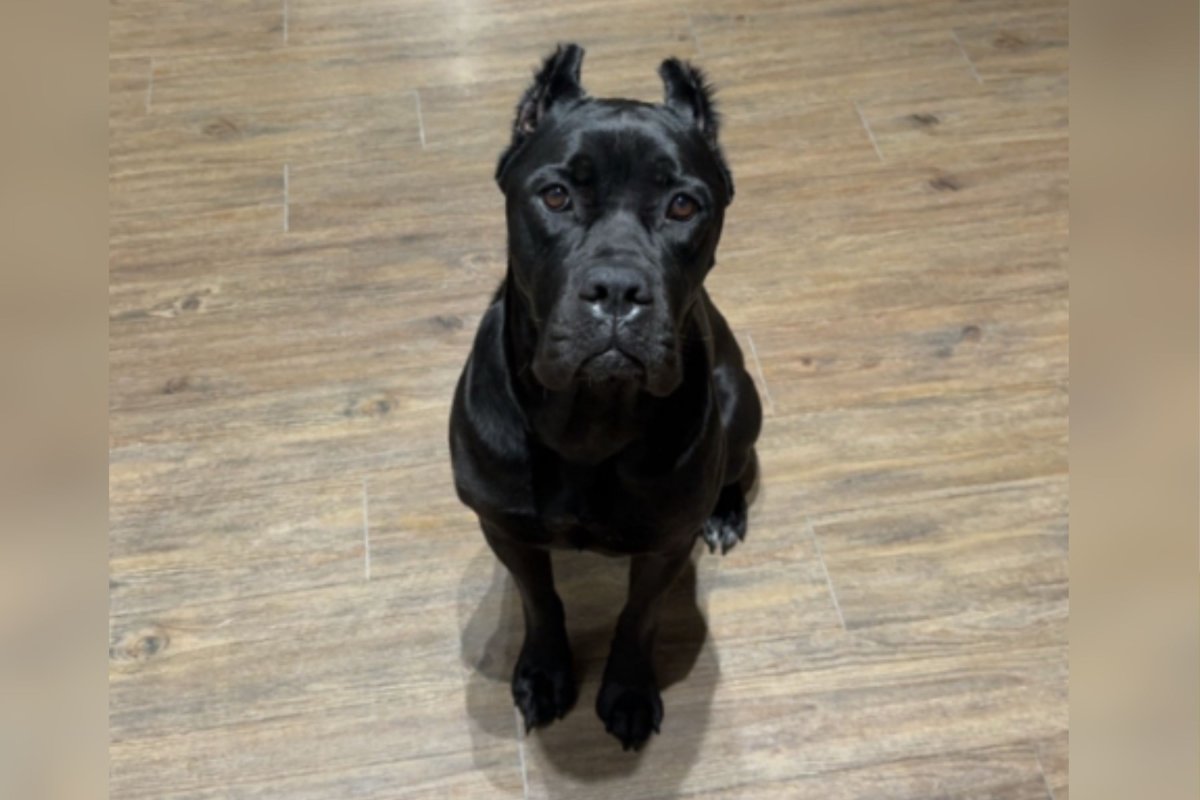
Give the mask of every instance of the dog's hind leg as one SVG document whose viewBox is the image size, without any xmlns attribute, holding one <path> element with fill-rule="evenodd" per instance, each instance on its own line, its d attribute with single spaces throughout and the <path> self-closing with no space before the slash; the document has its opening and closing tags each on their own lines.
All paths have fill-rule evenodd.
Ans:
<svg viewBox="0 0 1200 800">
<path fill-rule="evenodd" d="M 742 474 L 738 480 L 723 487 L 711 516 L 706 522 L 701 534 L 709 548 L 710 552 L 715 552 L 719 546 L 722 556 L 745 538 L 748 527 L 748 516 L 747 499 L 754 486 L 757 476 L 757 457 L 752 447 L 748 460 Z"/>
</svg>

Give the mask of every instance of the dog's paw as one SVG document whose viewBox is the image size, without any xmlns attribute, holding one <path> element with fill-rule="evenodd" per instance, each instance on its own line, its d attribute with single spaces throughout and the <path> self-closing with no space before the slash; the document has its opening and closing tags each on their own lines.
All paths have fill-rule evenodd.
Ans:
<svg viewBox="0 0 1200 800">
<path fill-rule="evenodd" d="M 744 495 L 740 487 L 733 485 L 724 488 L 712 516 L 705 522 L 702 535 L 712 554 L 719 547 L 723 556 L 738 543 L 744 540 L 747 532 L 748 522 L 747 508 Z"/>
<path fill-rule="evenodd" d="M 545 648 L 531 646 L 527 643 L 523 649 L 515 667 L 512 682 L 512 693 L 515 705 L 522 715 L 527 733 L 534 728 L 547 725 L 557 719 L 561 719 L 574 705 L 577 695 L 570 652 L 565 644 L 559 647 Z"/>
<path fill-rule="evenodd" d="M 744 540 L 747 527 L 744 516 L 734 519 L 714 517 L 706 521 L 702 535 L 711 553 L 715 553 L 719 546 L 722 556 L 730 550 L 740 541 Z"/>
<path fill-rule="evenodd" d="M 631 685 L 607 679 L 602 684 L 597 699 L 596 708 L 598 716 L 604 722 L 606 731 L 621 741 L 624 750 L 639 750 L 653 733 L 659 732 L 663 716 L 663 705 L 659 691 L 652 681 Z"/>
</svg>

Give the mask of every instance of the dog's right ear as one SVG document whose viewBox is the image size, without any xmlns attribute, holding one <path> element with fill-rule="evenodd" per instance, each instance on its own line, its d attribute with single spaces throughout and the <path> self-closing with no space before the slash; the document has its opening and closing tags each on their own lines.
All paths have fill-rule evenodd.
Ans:
<svg viewBox="0 0 1200 800">
<path fill-rule="evenodd" d="M 576 44 L 558 45 L 555 52 L 545 59 L 532 84 L 526 91 L 517 106 L 513 127 L 512 141 L 500 158 L 495 177 L 499 182 L 509 163 L 522 146 L 537 129 L 554 106 L 582 98 L 586 95 L 580 81 L 581 66 L 585 50 Z"/>
</svg>

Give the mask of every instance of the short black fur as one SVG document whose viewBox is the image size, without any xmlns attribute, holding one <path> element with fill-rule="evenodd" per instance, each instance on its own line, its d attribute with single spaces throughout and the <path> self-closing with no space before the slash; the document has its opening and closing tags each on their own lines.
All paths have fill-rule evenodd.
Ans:
<svg viewBox="0 0 1200 800">
<path fill-rule="evenodd" d="M 478 515 L 487 542 L 512 575 L 521 596 L 527 636 L 513 673 L 513 699 L 530 729 L 565 715 L 576 700 L 576 687 L 562 604 L 554 588 L 549 550 L 573 547 L 631 557 L 629 600 L 620 615 L 595 709 L 608 730 L 628 749 L 637 749 L 661 726 L 663 711 L 652 660 L 661 596 L 688 562 L 698 538 L 725 552 L 746 536 L 746 497 L 758 475 L 754 447 L 761 425 L 761 405 L 736 340 L 703 286 L 712 267 L 733 185 L 720 146 L 711 89 L 699 71 L 672 58 L 663 63 L 664 104 L 589 98 L 578 80 L 583 49 L 567 44 L 548 57 L 516 109 L 511 144 L 498 163 L 496 178 L 506 197 L 509 269 L 482 320 L 455 394 L 450 423 L 450 446 L 457 493 Z"/>
</svg>

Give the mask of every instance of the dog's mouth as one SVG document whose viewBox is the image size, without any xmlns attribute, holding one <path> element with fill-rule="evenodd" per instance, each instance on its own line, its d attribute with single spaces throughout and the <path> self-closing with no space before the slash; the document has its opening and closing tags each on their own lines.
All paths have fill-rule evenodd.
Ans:
<svg viewBox="0 0 1200 800">
<path fill-rule="evenodd" d="M 646 368 L 641 360 L 629 354 L 613 343 L 607 349 L 586 358 L 582 361 L 575 375 L 576 380 L 589 383 L 612 382 L 644 381 L 646 377 Z"/>
<path fill-rule="evenodd" d="M 533 377 L 545 388 L 551 391 L 567 391 L 571 386 L 602 388 L 635 388 L 659 397 L 666 397 L 677 387 L 682 378 L 680 362 L 673 336 L 660 334 L 657 339 L 639 333 L 629 336 L 620 336 L 612 332 L 582 331 L 564 329 L 547 331 L 540 339 L 531 365 Z"/>
</svg>

